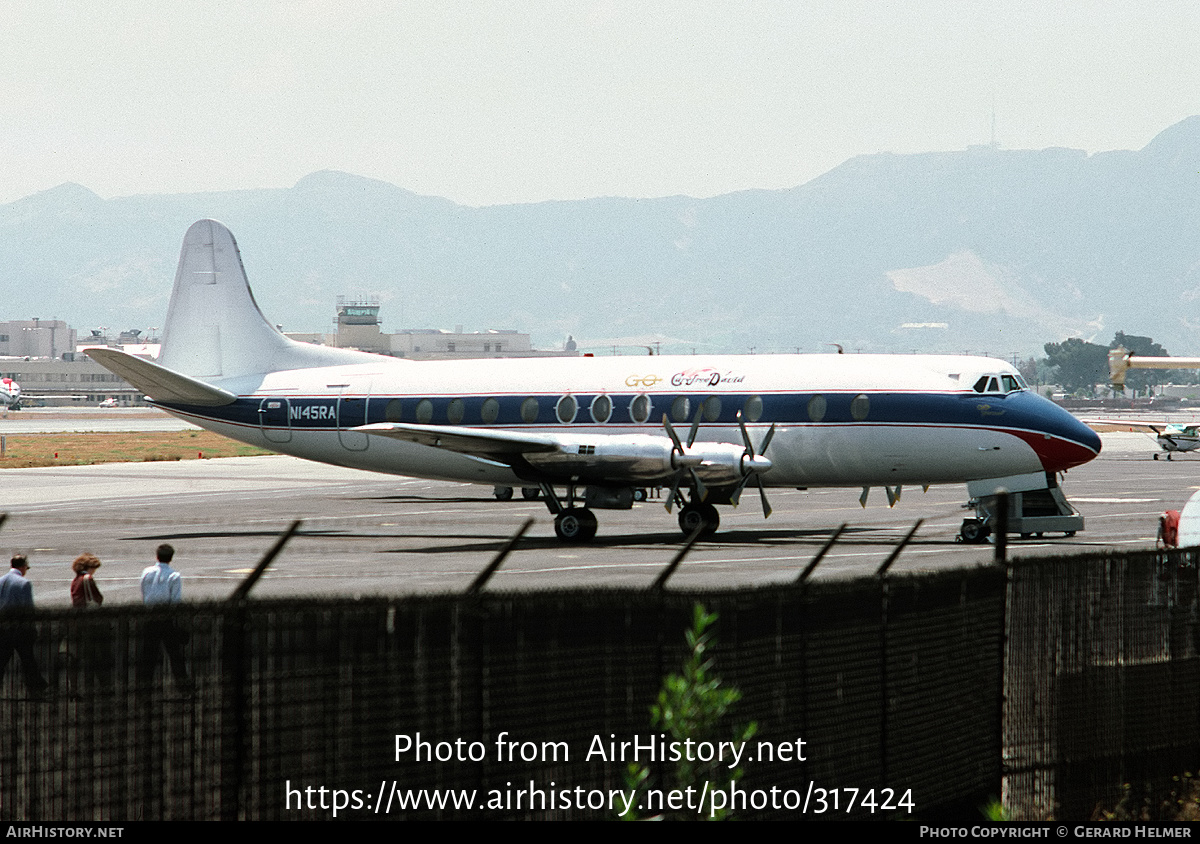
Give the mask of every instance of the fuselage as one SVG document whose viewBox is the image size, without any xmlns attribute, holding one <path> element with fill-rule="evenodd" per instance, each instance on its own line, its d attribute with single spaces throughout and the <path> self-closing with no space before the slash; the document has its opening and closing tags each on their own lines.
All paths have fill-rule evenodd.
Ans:
<svg viewBox="0 0 1200 844">
<path fill-rule="evenodd" d="M 1060 407 L 1024 388 L 1015 370 L 1003 361 L 981 357 L 904 355 L 764 355 L 756 356 L 670 356 L 416 362 L 380 357 L 349 365 L 288 370 L 212 381 L 239 398 L 231 404 L 217 408 L 160 403 L 168 411 L 229 437 L 309 459 L 382 472 L 490 484 L 576 482 L 603 485 L 645 484 L 668 479 L 675 471 L 658 459 L 637 460 L 642 444 L 650 453 L 669 442 L 663 417 L 683 436 L 696 424 L 696 442 L 740 445 L 739 414 L 754 441 L 761 442 L 770 426 L 777 428 L 767 454 L 772 467 L 761 476 L 766 486 L 854 486 L 950 483 L 1068 469 L 1093 459 L 1101 448 L 1098 436 Z M 570 454 L 570 462 L 501 461 L 378 436 L 357 429 L 382 423 L 553 434 Z M 622 460 L 587 450 L 587 442 L 598 442 L 633 457 Z"/>
<path fill-rule="evenodd" d="M 1169 452 L 1188 452 L 1200 448 L 1200 429 L 1193 425 L 1168 425 L 1156 438 L 1158 443 L 1163 450 Z"/>
</svg>

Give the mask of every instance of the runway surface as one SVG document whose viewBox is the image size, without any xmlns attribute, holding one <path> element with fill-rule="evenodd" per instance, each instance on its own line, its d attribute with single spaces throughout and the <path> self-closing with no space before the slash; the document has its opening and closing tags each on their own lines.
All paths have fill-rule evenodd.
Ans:
<svg viewBox="0 0 1200 844">
<path fill-rule="evenodd" d="M 630 511 L 598 511 L 599 535 L 589 546 L 563 546 L 554 537 L 552 518 L 541 502 L 496 502 L 490 488 L 367 473 L 276 456 L 197 461 L 5 470 L 0 473 L 7 520 L 0 531 L 0 553 L 28 552 L 37 603 L 43 607 L 69 604 L 70 561 L 83 549 L 98 554 L 104 563 L 96 578 L 109 602 L 139 601 L 138 578 L 160 541 L 174 544 L 187 600 L 226 598 L 293 519 L 303 519 L 302 530 L 252 593 L 258 597 L 310 594 L 399 594 L 464 590 L 527 516 L 537 522 L 487 587 L 497 591 L 583 586 L 641 588 L 650 584 L 683 543 L 675 520 L 658 501 L 638 504 Z M 669 588 L 715 587 L 782 582 L 795 578 L 840 523 L 851 527 L 813 574 L 820 579 L 873 573 L 918 518 L 926 521 L 892 569 L 900 572 L 989 563 L 993 547 L 955 542 L 967 495 L 963 486 L 905 489 L 901 501 L 889 509 L 883 489 L 873 489 L 865 510 L 858 505 L 859 490 L 770 490 L 774 515 L 764 522 L 756 494 L 747 494 L 740 509 L 721 508 L 722 531 L 693 550 L 669 583 Z M 1063 490 L 1086 518 L 1086 529 L 1074 537 L 1010 542 L 1010 556 L 1077 552 L 1098 546 L 1153 548 L 1159 513 L 1181 507 L 1200 484 L 1200 456 L 1183 455 L 1170 462 L 1152 460 L 1154 440 L 1139 434 L 1106 434 L 1102 457 L 1069 473 Z"/>
<path fill-rule="evenodd" d="M 82 409 L 66 408 L 29 408 L 18 411 L 0 412 L 0 435 L 65 432 L 129 432 L 133 431 L 156 432 L 190 430 L 200 430 L 196 426 L 158 410 L 147 407 L 101 409 L 95 408 Z"/>
</svg>

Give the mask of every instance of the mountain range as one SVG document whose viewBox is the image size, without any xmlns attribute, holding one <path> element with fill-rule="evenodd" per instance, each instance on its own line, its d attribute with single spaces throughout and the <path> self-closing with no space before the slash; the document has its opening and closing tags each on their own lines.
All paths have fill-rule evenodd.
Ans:
<svg viewBox="0 0 1200 844">
<path fill-rule="evenodd" d="M 336 296 L 379 298 L 385 332 L 410 327 L 508 328 L 530 333 L 540 348 L 556 348 L 571 334 L 583 350 L 639 352 L 629 347 L 660 342 L 663 351 L 828 351 L 834 342 L 851 351 L 987 352 L 1002 357 L 1040 355 L 1044 343 L 1074 336 L 1106 344 L 1117 330 L 1151 336 L 1175 354 L 1200 355 L 1200 116 L 1167 128 L 1140 151 L 1008 150 L 989 145 L 955 152 L 858 156 L 804 185 L 784 190 L 750 190 L 709 198 L 601 198 L 473 208 L 343 172 L 316 172 L 289 188 L 103 199 L 83 186 L 64 185 L 0 206 L 0 319 L 60 318 L 78 328 L 143 329 L 162 326 L 182 234 L 195 219 L 213 216 L 236 234 L 257 301 L 269 319 L 292 331 L 330 331 Z"/>
</svg>

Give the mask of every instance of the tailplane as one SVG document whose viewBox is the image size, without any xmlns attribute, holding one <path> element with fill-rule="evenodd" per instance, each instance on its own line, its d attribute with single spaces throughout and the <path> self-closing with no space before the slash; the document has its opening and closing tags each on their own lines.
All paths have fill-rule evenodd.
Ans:
<svg viewBox="0 0 1200 844">
<path fill-rule="evenodd" d="M 185 235 L 164 329 L 159 365 L 177 373 L 205 380 L 257 374 L 272 371 L 365 362 L 375 356 L 351 350 L 317 346 L 288 339 L 265 319 L 252 295 L 234 236 L 222 223 L 205 219 L 192 224 Z"/>
</svg>

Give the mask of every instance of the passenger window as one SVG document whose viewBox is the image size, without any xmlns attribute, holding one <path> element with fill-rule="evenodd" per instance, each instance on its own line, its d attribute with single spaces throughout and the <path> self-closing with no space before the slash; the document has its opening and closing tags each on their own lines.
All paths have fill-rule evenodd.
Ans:
<svg viewBox="0 0 1200 844">
<path fill-rule="evenodd" d="M 385 410 L 385 421 L 392 423 L 399 423 L 402 418 L 402 403 L 400 399 L 392 399 L 387 404 Z"/>
<path fill-rule="evenodd" d="M 746 420 L 750 422 L 757 422 L 761 419 L 763 411 L 763 403 L 761 397 L 757 396 L 751 396 L 746 401 L 743 408 L 743 415 Z"/>
<path fill-rule="evenodd" d="M 556 414 L 559 421 L 564 424 L 569 424 L 574 421 L 578 411 L 578 402 L 572 395 L 565 395 L 560 398 L 556 405 Z"/>
<path fill-rule="evenodd" d="M 459 398 L 451 401 L 447 409 L 447 421 L 452 424 L 457 424 L 461 423 L 464 417 L 464 404 L 463 399 Z"/>
<path fill-rule="evenodd" d="M 536 422 L 539 414 L 539 404 L 536 398 L 531 397 L 524 400 L 521 406 L 521 417 L 524 422 L 529 423 Z"/>
<path fill-rule="evenodd" d="M 808 416 L 812 422 L 821 422 L 826 414 L 827 406 L 826 400 L 823 396 L 818 394 L 813 396 L 809 401 L 807 406 Z"/>
<path fill-rule="evenodd" d="M 703 414 L 706 421 L 711 422 L 715 422 L 719 419 L 722 408 L 722 403 L 719 397 L 711 396 L 703 400 Z"/>
<path fill-rule="evenodd" d="M 632 420 L 638 424 L 643 424 L 647 422 L 651 414 L 651 403 L 649 397 L 645 394 L 640 394 L 632 400 L 629 410 Z"/>
<path fill-rule="evenodd" d="M 481 408 L 481 421 L 485 424 L 492 424 L 496 422 L 499 416 L 500 406 L 498 400 L 493 397 L 485 399 Z"/>
<path fill-rule="evenodd" d="M 683 422 L 688 421 L 690 414 L 690 401 L 688 397 L 684 396 L 679 396 L 672 402 L 671 415 L 674 421 L 679 422 Z"/>
<path fill-rule="evenodd" d="M 850 407 L 852 418 L 856 421 L 865 421 L 869 415 L 870 403 L 869 397 L 864 394 L 860 394 L 853 399 Z"/>
<path fill-rule="evenodd" d="M 416 421 L 420 424 L 428 424 L 432 421 L 433 415 L 433 405 L 431 400 L 427 399 L 423 399 L 417 404 L 416 411 Z"/>
<path fill-rule="evenodd" d="M 590 408 L 591 418 L 597 423 L 602 424 L 608 422 L 611 417 L 613 408 L 611 399 L 605 395 L 600 395 L 593 399 Z"/>
</svg>

